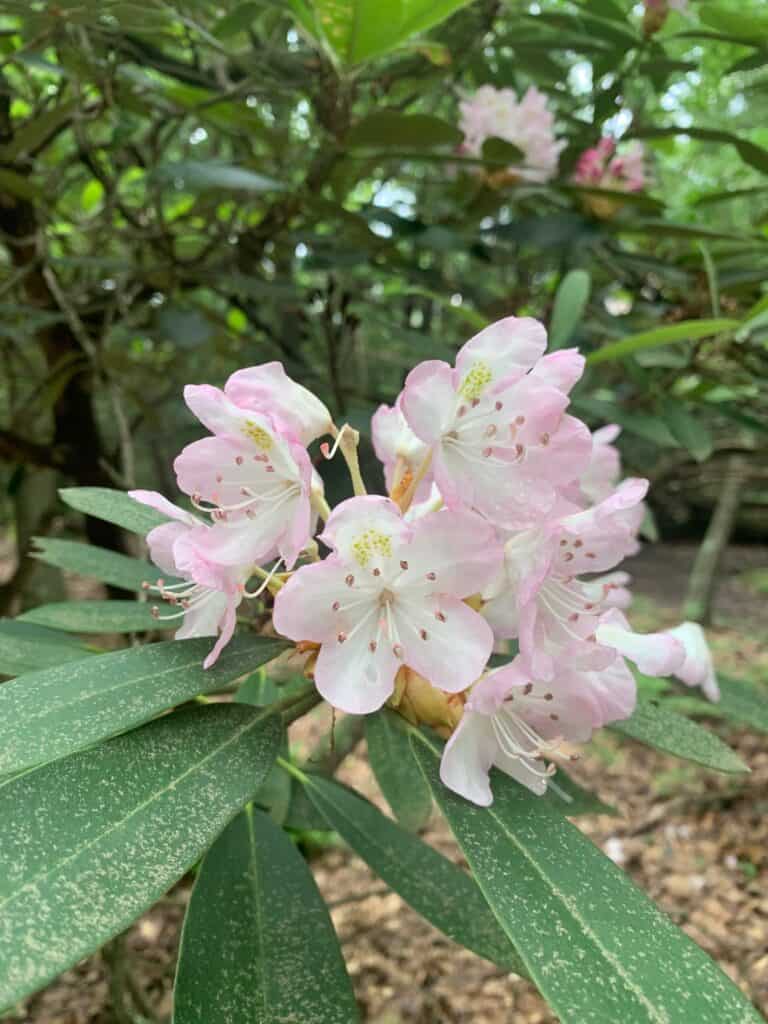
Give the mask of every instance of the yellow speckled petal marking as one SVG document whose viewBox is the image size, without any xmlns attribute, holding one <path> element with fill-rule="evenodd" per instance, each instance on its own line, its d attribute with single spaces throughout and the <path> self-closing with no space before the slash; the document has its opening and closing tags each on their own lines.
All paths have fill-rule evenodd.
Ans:
<svg viewBox="0 0 768 1024">
<path fill-rule="evenodd" d="M 262 427 L 251 420 L 246 420 L 242 430 L 245 435 L 262 451 L 269 451 L 273 445 L 273 440 L 269 433 Z"/>
<path fill-rule="evenodd" d="M 391 537 L 375 529 L 367 529 L 353 542 L 352 549 L 357 561 L 364 568 L 373 556 L 390 557 L 392 553 Z"/>
<path fill-rule="evenodd" d="M 487 363 L 480 361 L 475 363 L 464 379 L 460 388 L 460 393 L 465 399 L 472 400 L 479 398 L 486 387 L 492 380 L 492 372 Z"/>
</svg>

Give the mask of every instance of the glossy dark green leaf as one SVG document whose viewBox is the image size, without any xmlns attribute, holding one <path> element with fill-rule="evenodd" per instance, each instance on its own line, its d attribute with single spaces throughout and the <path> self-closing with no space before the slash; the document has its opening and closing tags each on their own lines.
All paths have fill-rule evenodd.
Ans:
<svg viewBox="0 0 768 1024">
<path fill-rule="evenodd" d="M 0 620 L 0 673 L 11 676 L 26 672 L 52 667 L 68 662 L 80 660 L 87 657 L 90 652 L 78 639 L 67 634 L 30 623 L 20 622 L 16 620 Z"/>
<path fill-rule="evenodd" d="M 155 527 L 169 521 L 167 517 L 146 505 L 140 503 L 131 498 L 123 491 L 99 487 L 62 488 L 59 493 L 63 501 L 71 507 L 81 512 L 112 523 L 132 532 L 145 534 Z"/>
<path fill-rule="evenodd" d="M 370 804 L 329 780 L 319 776 L 307 775 L 304 784 L 308 796 L 330 825 L 373 870 L 418 913 L 456 942 L 509 971 L 521 973 L 521 964 L 510 943 L 496 922 L 472 878 L 418 838 L 405 831 Z"/>
<path fill-rule="evenodd" d="M 250 708 L 218 705 L 175 713 L 137 730 L 0 784 L 0 816 L 3 822 L 0 858 L 0 1006 L 7 1007 L 37 989 L 127 927 L 193 865 L 229 820 L 252 796 L 265 777 L 277 753 L 282 732 L 280 719 Z"/>
<path fill-rule="evenodd" d="M 484 161 L 497 165 L 505 165 L 518 163 L 525 158 L 525 153 L 518 147 L 506 140 L 498 137 L 490 137 L 482 144 L 482 157 Z"/>
<path fill-rule="evenodd" d="M 500 773 L 493 774 L 494 803 L 488 808 L 477 807 L 443 787 L 438 775 L 438 752 L 415 736 L 416 753 L 435 796 L 453 831 L 494 914 L 512 940 L 537 986 L 563 1024 L 605 1024 L 622 1021 L 638 1024 L 685 1024 L 689 1022 L 757 1024 L 759 1015 L 713 961 L 651 903 L 649 899 L 574 826 L 535 795 Z"/>
<path fill-rule="evenodd" d="M 750 141 L 723 130 L 711 129 L 694 126 L 672 126 L 666 127 L 650 126 L 633 132 L 636 138 L 653 138 L 677 136 L 687 136 L 705 141 L 732 145 L 737 151 L 744 162 L 764 173 L 768 173 L 768 150 Z"/>
<path fill-rule="evenodd" d="M 591 286 L 590 273 L 581 269 L 575 269 L 568 272 L 560 283 L 555 297 L 549 329 L 549 351 L 566 347 L 576 329 L 584 313 L 589 297 Z"/>
<path fill-rule="evenodd" d="M 248 808 L 229 825 L 204 858 L 183 926 L 174 996 L 174 1024 L 231 1024 L 236 1021 L 264 1024 L 354 1024 L 360 1017 L 330 916 L 307 865 L 290 838 L 262 812 Z"/>
<path fill-rule="evenodd" d="M 652 701 L 640 700 L 633 715 L 627 720 L 615 723 L 609 728 L 624 735 L 667 753 L 724 773 L 740 773 L 749 771 L 748 766 L 712 732 L 684 717 L 666 709 Z"/>
<path fill-rule="evenodd" d="M 177 629 L 181 619 L 153 618 L 151 603 L 128 600 L 91 600 L 86 601 L 68 601 L 38 606 L 19 616 L 19 621 L 28 622 L 67 632 L 100 634 L 137 632 L 158 629 Z"/>
<path fill-rule="evenodd" d="M 64 756 L 144 722 L 163 711 L 203 693 L 213 692 L 277 656 L 286 646 L 281 640 L 239 635 L 226 647 L 213 667 L 205 671 L 201 665 L 212 644 L 212 638 L 173 641 L 109 653 L 26 674 L 0 687 L 0 774 L 12 773 Z"/>
<path fill-rule="evenodd" d="M 432 809 L 431 793 L 413 756 L 407 733 L 401 724 L 400 716 L 386 708 L 365 717 L 365 731 L 369 760 L 378 784 L 399 823 L 410 831 L 417 831 L 427 823 Z"/>
<path fill-rule="evenodd" d="M 224 39 L 248 30 L 255 20 L 263 10 L 263 4 L 247 0 L 247 2 L 240 3 L 216 22 L 212 29 L 213 35 L 220 39 Z"/>
<path fill-rule="evenodd" d="M 34 537 L 35 548 L 30 554 L 41 561 L 67 571 L 94 578 L 114 586 L 129 590 L 140 591 L 144 581 L 155 582 L 163 574 L 152 563 L 88 544 L 45 537 Z"/>
</svg>

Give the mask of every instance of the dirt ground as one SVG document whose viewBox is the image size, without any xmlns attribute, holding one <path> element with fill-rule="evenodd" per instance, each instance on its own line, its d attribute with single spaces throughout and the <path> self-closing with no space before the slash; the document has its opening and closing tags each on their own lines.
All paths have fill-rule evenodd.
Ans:
<svg viewBox="0 0 768 1024">
<path fill-rule="evenodd" d="M 585 751 L 572 774 L 622 813 L 620 817 L 581 817 L 576 823 L 712 956 L 764 1013 L 768 1011 L 768 737 L 717 724 L 719 732 L 752 768 L 747 778 L 718 775 L 607 734 L 599 736 Z M 382 885 L 361 862 L 339 845 L 331 845 L 311 862 L 317 882 L 328 900 L 366 1024 L 541 1024 L 556 1021 L 530 983 L 508 975 L 443 938 Z M 147 1020 L 170 1020 L 171 988 L 179 931 L 191 885 L 186 879 L 127 933 L 122 943 L 128 955 L 128 978 L 121 980 L 109 966 L 115 962 L 115 945 L 76 966 L 0 1024 L 135 1024 Z M 721 668 L 733 675 L 768 682 L 768 615 L 762 598 L 745 581 L 745 572 L 768 566 L 768 550 L 751 547 L 731 549 L 724 565 L 710 640 Z M 693 548 L 682 544 L 647 548 L 631 568 L 639 596 L 635 622 L 641 629 L 675 623 Z M 382 806 L 361 748 L 344 764 L 341 776 Z M 462 860 L 444 822 L 435 815 L 424 837 L 457 862 Z M 111 993 L 119 982 L 131 992 L 139 1017 L 117 1013 Z M 306 728 L 316 735 L 323 726 L 322 711 Z"/>
</svg>

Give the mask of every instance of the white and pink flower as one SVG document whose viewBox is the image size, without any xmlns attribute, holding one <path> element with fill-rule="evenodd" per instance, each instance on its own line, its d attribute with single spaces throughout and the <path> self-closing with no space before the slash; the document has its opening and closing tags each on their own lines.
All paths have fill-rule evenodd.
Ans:
<svg viewBox="0 0 768 1024">
<path fill-rule="evenodd" d="M 405 664 L 438 687 L 449 692 L 462 691 L 481 675 L 493 646 L 493 634 L 485 620 L 462 600 L 480 591 L 498 570 L 503 553 L 492 528 L 472 511 L 431 512 L 409 525 L 391 500 L 372 496 L 348 499 L 333 511 L 320 538 L 333 552 L 324 561 L 299 568 L 275 598 L 274 625 L 278 632 L 296 641 L 312 641 L 321 645 L 315 668 L 315 682 L 321 694 L 339 709 L 357 714 L 375 711 L 392 695 L 397 670 Z"/>
<path fill-rule="evenodd" d="M 574 175 L 573 180 L 577 185 L 614 191 L 633 192 L 642 191 L 648 184 L 648 177 L 645 166 L 646 159 L 645 150 L 641 143 L 635 142 L 624 148 L 623 152 L 618 154 L 615 141 L 608 137 L 602 137 L 595 146 L 584 151 L 579 158 Z"/>
<path fill-rule="evenodd" d="M 455 368 L 439 360 L 420 363 L 408 376 L 399 403 L 406 421 L 416 437 L 431 450 L 433 478 L 448 508 L 472 507 L 497 526 L 518 530 L 539 521 L 555 507 L 559 486 L 567 483 L 588 466 L 591 449 L 589 430 L 579 421 L 564 414 L 568 403 L 567 393 L 583 369 L 583 358 L 569 351 L 542 359 L 547 337 L 543 326 L 534 319 L 509 317 L 486 328 L 464 345 L 457 355 Z"/>
<path fill-rule="evenodd" d="M 260 564 L 279 555 L 290 569 L 311 538 L 313 491 L 321 492 L 322 484 L 314 471 L 305 447 L 292 435 L 283 433 L 271 415 L 246 409 L 234 404 L 225 393 L 214 387 L 189 385 L 183 391 L 188 406 L 213 435 L 188 445 L 175 460 L 174 466 L 180 490 L 192 497 L 195 507 L 210 514 L 221 526 L 211 543 L 211 551 L 221 565 L 236 565 L 244 562 Z"/>
<path fill-rule="evenodd" d="M 251 573 L 248 566 L 222 566 L 209 556 L 208 547 L 217 527 L 211 526 L 170 502 L 158 493 L 144 490 L 129 491 L 130 497 L 169 516 L 170 521 L 151 530 L 147 536 L 152 561 L 164 572 L 179 580 L 168 584 L 162 579 L 144 588 L 169 604 L 170 610 L 164 614 L 158 606 L 152 609 L 158 621 L 183 620 L 175 634 L 176 639 L 213 636 L 219 636 L 204 662 L 204 668 L 211 667 L 233 635 L 236 622 L 236 610 L 244 595 L 244 585 Z"/>
<path fill-rule="evenodd" d="M 493 799 L 489 774 L 492 767 L 498 768 L 538 795 L 543 794 L 555 769 L 555 763 L 546 763 L 542 758 L 556 756 L 565 742 L 580 743 L 588 741 L 594 729 L 631 714 L 636 700 L 635 682 L 630 671 L 614 671 L 611 678 L 592 673 L 580 673 L 563 667 L 553 681 L 541 682 L 532 675 L 520 657 L 510 664 L 486 674 L 472 689 L 459 724 L 446 744 L 441 761 L 440 776 L 446 786 L 480 806 L 489 806 Z"/>
<path fill-rule="evenodd" d="M 460 128 L 464 135 L 462 151 L 474 156 L 481 156 L 484 142 L 490 138 L 497 137 L 512 144 L 524 153 L 521 164 L 510 166 L 507 171 L 524 180 L 546 183 L 556 175 L 560 153 L 567 143 L 555 137 L 554 116 L 548 106 L 546 96 L 532 85 L 519 102 L 515 91 L 508 88 L 497 89 L 489 85 L 482 85 L 475 93 L 468 95 L 459 103 L 460 117 Z"/>
</svg>

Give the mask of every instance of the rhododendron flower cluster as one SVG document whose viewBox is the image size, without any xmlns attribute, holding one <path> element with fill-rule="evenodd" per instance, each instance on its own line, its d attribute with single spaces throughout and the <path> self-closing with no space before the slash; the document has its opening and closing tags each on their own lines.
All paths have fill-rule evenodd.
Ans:
<svg viewBox="0 0 768 1024">
<path fill-rule="evenodd" d="M 499 89 L 485 84 L 474 93 L 466 96 L 459 104 L 461 131 L 465 134 L 461 152 L 474 156 L 480 156 L 484 142 L 491 137 L 499 138 L 516 146 L 525 155 L 522 164 L 508 167 L 507 173 L 520 179 L 537 182 L 547 182 L 557 174 L 559 155 L 567 142 L 556 138 L 554 128 L 554 114 L 548 109 L 546 96 L 532 85 L 519 102 L 516 93 L 508 88 Z"/>
<path fill-rule="evenodd" d="M 631 143 L 622 153 L 618 153 L 614 140 L 603 136 L 595 146 L 584 151 L 579 158 L 574 175 L 574 182 L 579 185 L 617 191 L 632 192 L 642 191 L 648 183 L 648 179 L 645 168 L 645 149 L 639 142 Z"/>
<path fill-rule="evenodd" d="M 394 406 L 381 406 L 372 419 L 373 448 L 382 462 L 388 495 L 367 494 L 358 466 L 356 431 L 334 425 L 327 407 L 274 363 L 238 371 L 221 390 L 203 384 L 185 389 L 186 403 L 211 434 L 185 448 L 175 461 L 176 480 L 196 512 L 185 511 L 153 492 L 133 491 L 132 496 L 170 517 L 147 537 L 152 558 L 168 577 L 152 586 L 157 617 L 182 620 L 177 636 L 217 636 L 207 667 L 233 635 L 240 601 L 273 594 L 272 628 L 307 653 L 306 668 L 324 699 L 345 712 L 367 715 L 388 703 L 415 724 L 429 724 L 447 738 L 440 775 L 447 786 L 482 806 L 492 802 L 491 769 L 494 765 L 537 793 L 544 793 L 560 760 L 604 725 L 632 715 L 637 687 L 630 663 L 650 675 L 674 675 L 717 700 L 717 684 L 703 632 L 692 622 L 654 635 L 634 632 L 624 614 L 631 601 L 628 575 L 616 567 L 637 549 L 648 481 L 621 477 L 615 425 L 592 432 L 568 411 L 570 391 L 582 375 L 584 360 L 574 348 L 546 354 L 546 329 L 534 319 L 509 317 L 489 326 L 463 345 L 454 362 L 426 361 L 412 369 Z M 315 464 L 340 452 L 348 463 L 354 494 L 330 510 Z M 336 439 L 332 451 L 325 440 L 313 459 L 307 446 L 325 434 Z"/>
</svg>

